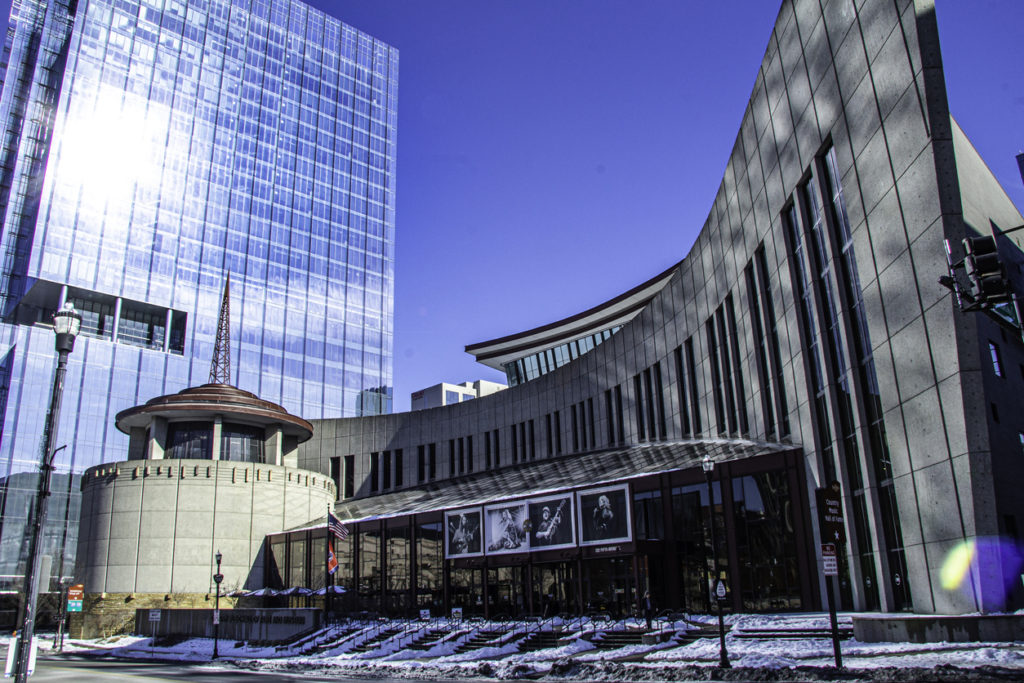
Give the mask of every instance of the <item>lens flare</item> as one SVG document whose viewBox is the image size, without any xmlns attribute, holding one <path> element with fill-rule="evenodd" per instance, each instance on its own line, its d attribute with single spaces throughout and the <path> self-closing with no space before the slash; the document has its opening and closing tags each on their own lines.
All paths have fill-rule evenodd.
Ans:
<svg viewBox="0 0 1024 683">
<path fill-rule="evenodd" d="M 950 591 L 958 589 L 963 583 L 969 571 L 975 556 L 976 545 L 972 539 L 959 544 L 950 551 L 945 560 L 940 572 L 941 584 L 944 589 Z"/>
</svg>

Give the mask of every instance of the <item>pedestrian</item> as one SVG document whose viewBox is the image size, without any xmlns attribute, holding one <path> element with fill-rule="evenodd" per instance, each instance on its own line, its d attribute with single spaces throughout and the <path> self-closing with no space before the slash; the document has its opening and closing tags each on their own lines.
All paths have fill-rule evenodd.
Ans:
<svg viewBox="0 0 1024 683">
<path fill-rule="evenodd" d="M 646 627 L 649 632 L 652 628 L 652 614 L 653 610 L 651 598 L 649 590 L 644 593 L 643 604 L 644 614 L 646 622 Z"/>
</svg>

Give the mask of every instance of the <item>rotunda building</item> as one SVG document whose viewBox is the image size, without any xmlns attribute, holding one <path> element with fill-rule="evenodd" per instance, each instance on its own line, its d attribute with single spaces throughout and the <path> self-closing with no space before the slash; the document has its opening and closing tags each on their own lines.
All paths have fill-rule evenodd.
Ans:
<svg viewBox="0 0 1024 683">
<path fill-rule="evenodd" d="M 222 594 L 263 587 L 265 535 L 293 528 L 325 515 L 336 498 L 335 484 L 328 476 L 296 467 L 297 446 L 313 435 L 312 425 L 279 406 L 227 384 L 207 384 L 157 398 L 117 414 L 116 427 L 129 435 L 129 453 L 126 461 L 103 464 L 89 469 L 83 474 L 81 519 L 76 577 L 85 591 L 86 632 L 91 620 L 111 621 L 115 613 L 125 620 L 139 607 L 212 607 L 216 552 L 222 553 Z"/>
</svg>

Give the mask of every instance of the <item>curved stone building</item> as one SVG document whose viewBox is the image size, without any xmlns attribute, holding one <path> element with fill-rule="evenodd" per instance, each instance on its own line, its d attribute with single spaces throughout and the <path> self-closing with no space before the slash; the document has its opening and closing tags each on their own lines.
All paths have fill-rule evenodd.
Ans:
<svg viewBox="0 0 1024 683">
<path fill-rule="evenodd" d="M 955 613 L 1020 608 L 1019 550 L 1014 549 L 1024 510 L 1016 485 L 1024 476 L 1023 427 L 1015 399 L 1024 387 L 1020 327 L 1002 305 L 965 312 L 938 279 L 948 275 L 946 241 L 956 265 L 963 257 L 962 238 L 1016 227 L 1024 221 L 949 113 L 933 4 L 927 0 L 787 1 L 783 1 L 717 194 L 693 248 L 636 315 L 589 352 L 498 394 L 454 406 L 394 415 L 317 422 L 316 436 L 298 448 L 298 466 L 331 475 L 341 493 L 338 508 L 353 532 L 339 552 L 353 607 L 399 613 L 456 607 L 483 614 L 632 609 L 648 587 L 659 607 L 696 609 L 706 606 L 710 561 L 709 521 L 727 531 L 718 553 L 728 587 L 727 608 L 738 610 L 821 608 L 824 596 L 819 565 L 815 489 L 838 481 L 848 541 L 840 550 L 841 606 L 848 609 Z M 292 544 L 307 543 L 301 532 L 270 537 L 273 561 L 287 581 L 313 581 L 292 564 Z M 941 573 L 946 558 L 965 547 L 975 562 L 954 581 Z M 700 461 L 707 454 L 716 462 L 713 500 L 707 498 Z M 563 525 L 556 543 L 538 533 L 556 511 Z M 998 238 L 1002 258 L 1019 259 L 1015 234 Z M 963 270 L 956 270 L 957 285 L 967 292 Z"/>
<path fill-rule="evenodd" d="M 155 399 L 117 414 L 117 428 L 130 435 L 129 460 L 92 467 L 83 474 L 81 526 L 76 577 L 84 586 L 87 619 L 99 620 L 131 614 L 139 607 L 212 607 L 216 552 L 222 552 L 223 593 L 262 587 L 265 575 L 263 542 L 267 534 L 300 526 L 324 516 L 337 495 L 332 480 L 320 473 L 296 468 L 296 446 L 313 435 L 311 424 L 252 394 L 224 384 L 207 384 Z"/>
</svg>

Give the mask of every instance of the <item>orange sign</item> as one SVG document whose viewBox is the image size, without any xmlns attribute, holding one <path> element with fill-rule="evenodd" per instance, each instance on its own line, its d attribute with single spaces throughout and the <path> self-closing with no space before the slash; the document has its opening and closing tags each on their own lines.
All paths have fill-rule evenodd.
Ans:
<svg viewBox="0 0 1024 683">
<path fill-rule="evenodd" d="M 84 584 L 77 584 L 68 587 L 67 600 L 84 600 Z"/>
</svg>

